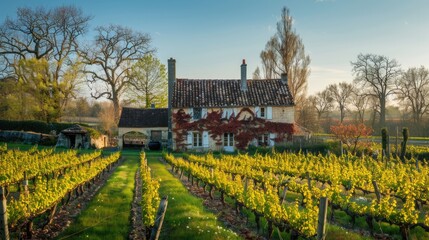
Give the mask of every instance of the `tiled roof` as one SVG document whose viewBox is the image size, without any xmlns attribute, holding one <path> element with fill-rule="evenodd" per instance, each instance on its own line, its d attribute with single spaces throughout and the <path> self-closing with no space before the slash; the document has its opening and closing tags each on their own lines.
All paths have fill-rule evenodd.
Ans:
<svg viewBox="0 0 429 240">
<path fill-rule="evenodd" d="M 168 112 L 166 108 L 143 109 L 139 108 L 132 108 L 124 107 L 122 110 L 121 116 L 118 127 L 142 128 L 157 127 L 168 127 Z"/>
<path fill-rule="evenodd" d="M 287 85 L 283 83 L 280 79 L 266 80 L 247 80 L 247 91 L 241 91 L 241 80 L 201 80 L 177 79 L 174 85 L 172 104 L 173 108 L 200 107 L 223 107 L 246 106 L 293 106 L 294 104 L 291 94 Z"/>
</svg>

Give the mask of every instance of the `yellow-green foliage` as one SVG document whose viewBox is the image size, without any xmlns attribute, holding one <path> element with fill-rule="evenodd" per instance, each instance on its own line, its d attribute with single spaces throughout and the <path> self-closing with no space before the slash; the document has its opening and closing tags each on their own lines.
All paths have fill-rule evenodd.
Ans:
<svg viewBox="0 0 429 240">
<path fill-rule="evenodd" d="M 159 185 L 158 181 L 151 178 L 150 169 L 147 164 L 147 162 L 144 151 L 140 154 L 141 166 L 140 171 L 142 182 L 142 197 L 141 204 L 142 208 L 143 222 L 144 226 L 148 227 L 152 227 L 154 224 L 157 211 L 160 201 L 159 192 L 158 194 Z"/>
</svg>

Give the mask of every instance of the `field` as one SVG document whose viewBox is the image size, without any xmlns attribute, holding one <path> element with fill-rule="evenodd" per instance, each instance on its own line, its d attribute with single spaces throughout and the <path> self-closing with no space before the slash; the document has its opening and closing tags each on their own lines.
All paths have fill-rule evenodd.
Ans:
<svg viewBox="0 0 429 240">
<path fill-rule="evenodd" d="M 80 152 L 8 145 L 0 145 L 0 184 L 4 194 L 8 212 L 7 220 L 10 239 L 23 238 L 90 239 L 136 239 L 149 238 L 157 217 L 157 207 L 162 196 L 168 196 L 168 206 L 160 233 L 160 239 L 317 239 L 319 229 L 317 224 L 324 221 L 325 239 L 429 239 L 429 166 L 411 160 L 404 164 L 392 158 L 389 162 L 348 155 L 342 157 L 305 154 L 289 154 L 247 155 L 177 154 L 171 155 L 159 152 L 142 153 L 138 151 L 106 152 L 90 151 Z M 327 218 L 320 217 L 320 199 L 328 199 Z M 136 182 L 142 186 L 136 189 Z M 60 220 L 68 214 L 67 220 Z"/>
</svg>

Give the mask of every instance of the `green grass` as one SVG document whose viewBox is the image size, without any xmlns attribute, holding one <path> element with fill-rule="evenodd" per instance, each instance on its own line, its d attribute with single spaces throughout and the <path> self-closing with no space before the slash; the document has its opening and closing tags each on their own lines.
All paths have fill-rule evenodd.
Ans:
<svg viewBox="0 0 429 240">
<path fill-rule="evenodd" d="M 138 167 L 139 159 L 138 151 L 134 152 L 125 151 L 121 154 L 127 159 L 115 171 L 105 184 L 91 201 L 86 209 L 82 211 L 74 223 L 61 234 L 58 239 L 89 239 L 93 240 L 100 239 L 106 240 L 117 239 L 128 239 L 128 235 L 130 230 L 130 217 L 131 203 L 133 198 L 134 184 L 134 179 L 135 173 Z"/>
<path fill-rule="evenodd" d="M 168 206 L 161 233 L 160 239 L 241 239 L 236 234 L 225 228 L 223 224 L 218 220 L 216 214 L 205 209 L 203 205 L 203 200 L 190 194 L 187 189 L 183 186 L 181 182 L 168 171 L 165 165 L 158 160 L 162 153 L 157 152 L 147 152 L 147 156 L 149 165 L 152 170 L 152 175 L 154 179 L 159 179 L 161 183 L 159 191 L 161 196 L 168 195 Z"/>
</svg>

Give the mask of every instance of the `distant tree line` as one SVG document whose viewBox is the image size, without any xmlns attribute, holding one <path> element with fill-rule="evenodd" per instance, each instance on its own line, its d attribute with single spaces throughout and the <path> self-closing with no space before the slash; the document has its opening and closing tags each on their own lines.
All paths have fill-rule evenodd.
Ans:
<svg viewBox="0 0 429 240">
<path fill-rule="evenodd" d="M 423 66 L 410 68 L 406 70 L 402 70 L 398 62 L 385 56 L 370 54 L 359 54 L 356 61 L 351 62 L 352 67 L 352 71 L 355 77 L 354 81 L 350 83 L 343 82 L 330 85 L 324 90 L 308 97 L 309 105 L 308 111 L 313 111 L 317 113 L 316 117 L 308 116 L 310 118 L 315 118 L 319 124 L 310 127 L 317 131 L 323 131 L 330 127 L 320 125 L 327 122 L 333 122 L 332 113 L 337 112 L 339 116 L 336 120 L 341 123 L 345 120 L 360 123 L 365 123 L 375 129 L 379 130 L 384 127 L 408 127 L 415 136 L 420 136 L 427 135 L 427 131 L 426 127 L 428 121 L 429 99 L 429 70 Z M 388 110 L 398 108 L 400 114 L 399 118 L 387 120 Z"/>
</svg>

